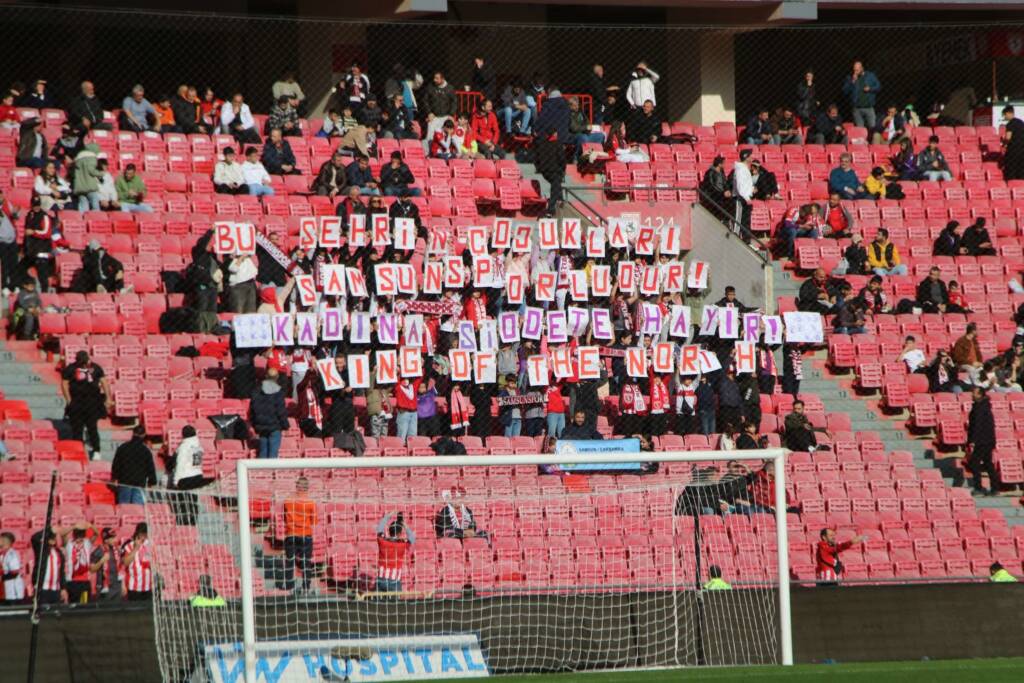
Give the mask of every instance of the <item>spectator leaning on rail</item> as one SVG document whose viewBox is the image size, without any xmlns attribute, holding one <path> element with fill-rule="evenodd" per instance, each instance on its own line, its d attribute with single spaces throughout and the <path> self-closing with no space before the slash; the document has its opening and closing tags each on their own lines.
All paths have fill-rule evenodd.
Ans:
<svg viewBox="0 0 1024 683">
<path fill-rule="evenodd" d="M 871 131 L 876 127 L 876 113 L 875 109 L 877 93 L 881 90 L 881 83 L 873 72 L 865 70 L 862 62 L 858 60 L 852 64 L 852 74 L 844 80 L 842 89 L 844 95 L 848 98 L 851 108 L 853 120 L 856 126 L 864 127 Z"/>
</svg>

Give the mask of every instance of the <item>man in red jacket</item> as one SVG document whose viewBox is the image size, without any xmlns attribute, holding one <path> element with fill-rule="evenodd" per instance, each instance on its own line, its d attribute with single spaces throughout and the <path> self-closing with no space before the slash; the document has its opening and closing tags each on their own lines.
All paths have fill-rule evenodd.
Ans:
<svg viewBox="0 0 1024 683">
<path fill-rule="evenodd" d="M 859 535 L 847 542 L 837 543 L 835 530 L 830 528 L 821 529 L 816 555 L 816 578 L 818 585 L 836 586 L 840 576 L 843 572 L 843 566 L 839 558 L 839 553 L 863 541 L 864 537 Z"/>
<path fill-rule="evenodd" d="M 488 99 L 474 112 L 471 122 L 471 129 L 478 146 L 478 152 L 488 159 L 498 158 L 503 159 L 505 155 L 504 151 L 500 146 L 500 130 L 497 118 L 493 111 L 493 102 Z"/>
</svg>

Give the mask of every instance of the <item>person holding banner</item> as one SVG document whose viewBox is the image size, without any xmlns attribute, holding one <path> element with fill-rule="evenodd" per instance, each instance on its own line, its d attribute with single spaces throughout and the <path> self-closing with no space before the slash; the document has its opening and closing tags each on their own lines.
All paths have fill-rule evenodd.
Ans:
<svg viewBox="0 0 1024 683">
<path fill-rule="evenodd" d="M 578 409 L 574 413 L 573 420 L 563 431 L 560 440 L 603 440 L 604 437 L 592 426 L 588 422 L 588 416 L 586 411 Z"/>
<path fill-rule="evenodd" d="M 566 409 L 567 409 L 565 397 L 562 392 L 563 386 L 561 382 L 556 382 L 547 386 L 546 393 L 546 410 L 547 436 L 558 438 L 560 437 L 566 425 Z"/>
<path fill-rule="evenodd" d="M 256 313 L 258 296 L 255 279 L 259 268 L 250 255 L 235 254 L 228 265 L 229 305 L 231 312 L 238 314 Z"/>
<path fill-rule="evenodd" d="M 396 385 L 395 390 L 396 424 L 396 435 L 404 441 L 410 436 L 416 436 L 418 429 L 418 392 L 423 379 L 419 378 L 412 380 L 403 376 Z"/>
</svg>

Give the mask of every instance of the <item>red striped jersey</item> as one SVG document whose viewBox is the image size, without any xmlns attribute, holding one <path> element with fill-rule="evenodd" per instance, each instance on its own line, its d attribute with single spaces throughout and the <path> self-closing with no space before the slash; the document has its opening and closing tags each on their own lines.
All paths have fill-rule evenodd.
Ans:
<svg viewBox="0 0 1024 683">
<path fill-rule="evenodd" d="M 127 590 L 131 592 L 147 592 L 152 590 L 151 547 L 148 539 L 141 544 L 139 552 L 135 554 L 130 563 L 125 565 L 125 580 Z M 136 542 L 133 538 L 125 544 L 122 550 L 122 557 L 125 558 L 134 551 Z"/>
<path fill-rule="evenodd" d="M 92 549 L 92 545 L 88 539 L 82 539 L 82 543 L 79 544 L 72 540 L 67 543 L 65 547 L 65 561 L 64 563 L 66 580 L 78 582 L 89 581 L 90 577 L 89 566 Z"/>
<path fill-rule="evenodd" d="M 378 545 L 378 577 L 390 580 L 397 581 L 401 579 L 402 571 L 410 545 L 407 540 L 395 540 L 379 537 L 377 541 Z"/>
<path fill-rule="evenodd" d="M 60 549 L 54 546 L 48 546 L 48 551 L 42 560 L 45 564 L 43 568 L 44 573 L 42 586 L 42 590 L 53 591 L 58 591 L 61 589 L 63 580 L 62 555 Z"/>
</svg>

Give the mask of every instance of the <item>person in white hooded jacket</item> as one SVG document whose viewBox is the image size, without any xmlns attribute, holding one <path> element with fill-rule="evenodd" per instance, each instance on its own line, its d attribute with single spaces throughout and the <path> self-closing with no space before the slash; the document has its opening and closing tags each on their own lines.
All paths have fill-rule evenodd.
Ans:
<svg viewBox="0 0 1024 683">
<path fill-rule="evenodd" d="M 626 99 L 632 109 L 638 109 L 642 107 L 645 101 L 650 100 L 656 106 L 655 84 L 660 78 L 658 74 L 649 68 L 645 62 L 640 62 L 632 73 L 630 82 L 627 88 Z"/>
<path fill-rule="evenodd" d="M 171 494 L 171 504 L 176 516 L 176 520 L 179 525 L 194 525 L 199 512 L 197 495 L 186 492 L 205 486 L 214 480 L 203 476 L 202 462 L 204 453 L 194 426 L 188 425 L 181 430 L 183 438 L 175 452 L 172 487 L 183 493 Z"/>
</svg>

